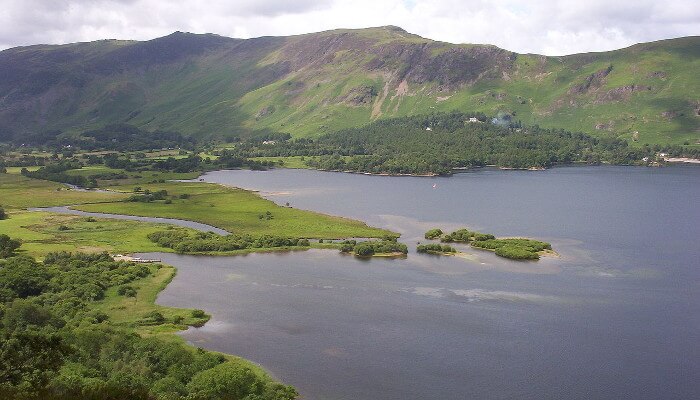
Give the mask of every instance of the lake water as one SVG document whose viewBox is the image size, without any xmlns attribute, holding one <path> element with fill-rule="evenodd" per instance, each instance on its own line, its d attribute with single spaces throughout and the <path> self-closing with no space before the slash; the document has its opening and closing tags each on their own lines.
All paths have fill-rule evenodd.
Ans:
<svg viewBox="0 0 700 400">
<path fill-rule="evenodd" d="M 557 168 L 540 172 L 484 170 L 444 178 L 384 177 L 300 170 L 248 171 L 217 171 L 205 175 L 204 180 L 255 190 L 281 204 L 360 219 L 402 233 L 402 240 L 413 249 L 426 229 L 440 226 L 443 230 L 464 227 L 505 236 L 525 236 L 550 241 L 561 256 L 533 262 L 514 262 L 465 246 L 469 259 L 411 254 L 405 260 L 378 259 L 362 260 L 323 250 L 230 257 L 212 257 L 160 254 L 156 257 L 178 267 L 178 275 L 159 297 L 159 304 L 206 309 L 214 318 L 202 328 L 186 330 L 181 336 L 197 346 L 239 355 L 261 364 L 281 380 L 297 387 L 305 399 L 700 399 L 700 167 L 675 166 L 666 168 L 600 167 Z"/>
</svg>

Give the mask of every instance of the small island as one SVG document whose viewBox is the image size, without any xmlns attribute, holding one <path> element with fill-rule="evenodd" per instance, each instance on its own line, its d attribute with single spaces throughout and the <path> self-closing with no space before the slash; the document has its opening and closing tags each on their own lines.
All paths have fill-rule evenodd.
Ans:
<svg viewBox="0 0 700 400">
<path fill-rule="evenodd" d="M 506 238 L 498 239 L 494 235 L 473 231 L 466 229 L 460 229 L 445 235 L 442 230 L 436 228 L 426 232 L 424 236 L 426 239 L 435 240 L 439 239 L 443 243 L 465 243 L 470 245 L 475 248 L 493 251 L 500 257 L 517 260 L 538 260 L 542 254 L 554 253 L 550 243 L 524 238 Z M 457 253 L 455 249 L 448 245 L 435 244 L 429 244 L 419 245 L 416 250 L 420 253 L 425 253 L 445 255 L 453 255 Z"/>
<path fill-rule="evenodd" d="M 405 257 L 408 252 L 408 249 L 406 245 L 398 242 L 396 237 L 392 236 L 387 236 L 380 240 L 374 240 L 357 242 L 356 240 L 347 240 L 342 242 L 340 246 L 340 251 L 343 253 L 351 253 L 358 257 Z"/>
<path fill-rule="evenodd" d="M 455 248 L 448 245 L 443 245 L 435 243 L 429 244 L 423 244 L 417 246 L 417 253 L 423 253 L 439 255 L 453 255 L 457 253 L 457 251 Z"/>
</svg>

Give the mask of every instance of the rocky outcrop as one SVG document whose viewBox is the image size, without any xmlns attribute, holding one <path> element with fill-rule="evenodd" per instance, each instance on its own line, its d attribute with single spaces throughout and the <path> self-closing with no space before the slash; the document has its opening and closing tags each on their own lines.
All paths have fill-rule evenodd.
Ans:
<svg viewBox="0 0 700 400">
<path fill-rule="evenodd" d="M 353 106 L 358 106 L 367 105 L 372 103 L 374 98 L 378 94 L 376 89 L 372 86 L 366 85 L 362 85 L 353 88 L 344 96 L 340 100 L 344 103 Z"/>
<path fill-rule="evenodd" d="M 652 86 L 641 85 L 631 84 L 633 85 L 628 85 L 611 89 L 600 95 L 598 97 L 594 103 L 599 103 L 616 102 L 625 100 L 629 98 L 633 93 L 639 92 L 652 91 Z"/>
<path fill-rule="evenodd" d="M 604 82 L 604 78 L 613 70 L 613 66 L 611 65 L 606 68 L 600 70 L 586 77 L 582 83 L 575 85 L 569 89 L 568 93 L 573 95 L 580 94 L 584 94 L 589 92 L 602 86 Z"/>
<path fill-rule="evenodd" d="M 274 105 L 269 105 L 259 110 L 255 117 L 256 117 L 256 120 L 262 118 L 271 114 L 274 113 L 275 109 Z"/>
</svg>

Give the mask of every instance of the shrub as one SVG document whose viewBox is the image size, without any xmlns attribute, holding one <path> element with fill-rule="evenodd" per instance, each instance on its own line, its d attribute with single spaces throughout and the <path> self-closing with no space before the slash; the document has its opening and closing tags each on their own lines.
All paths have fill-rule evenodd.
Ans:
<svg viewBox="0 0 700 400">
<path fill-rule="evenodd" d="M 122 286 L 117 289 L 117 294 L 121 296 L 130 297 L 136 297 L 137 292 L 136 289 L 130 286 L 126 285 L 127 286 Z"/>
<path fill-rule="evenodd" d="M 199 309 L 194 309 L 196 310 L 192 310 L 191 315 L 195 318 L 202 318 L 206 316 L 205 312 L 204 311 Z"/>
<path fill-rule="evenodd" d="M 529 259 L 539 259 L 539 255 L 536 252 L 526 248 L 513 245 L 507 245 L 500 247 L 495 250 L 496 255 L 507 258 L 514 259 L 522 259 L 520 260 Z"/>
<path fill-rule="evenodd" d="M 448 245 L 442 245 L 435 243 L 431 243 L 433 244 L 429 244 L 421 245 L 417 246 L 417 253 L 430 253 L 434 254 L 445 253 L 456 253 L 456 249 Z"/>
<path fill-rule="evenodd" d="M 161 324 L 165 321 L 165 317 L 159 312 L 154 310 L 149 312 L 144 315 L 144 322 L 154 324 Z"/>
<path fill-rule="evenodd" d="M 431 229 L 427 231 L 424 235 L 425 239 L 432 240 L 436 239 L 443 235 L 443 231 L 440 229 L 434 228 L 436 229 Z"/>
<path fill-rule="evenodd" d="M 298 395 L 293 388 L 275 383 L 264 384 L 255 372 L 248 367 L 235 363 L 227 362 L 196 374 L 187 385 L 187 389 L 191 397 L 197 399 L 264 399 L 271 398 L 283 400 L 294 400 Z"/>
<path fill-rule="evenodd" d="M 353 251 L 356 256 L 363 257 L 369 257 L 378 254 L 401 253 L 406 254 L 408 250 L 406 245 L 402 243 L 398 243 L 395 238 L 390 239 L 392 240 L 370 241 L 355 243 L 355 241 L 345 241 L 341 246 L 341 252 L 346 252 Z M 352 245 L 352 251 L 350 249 Z"/>
<path fill-rule="evenodd" d="M 496 254 L 502 257 L 513 259 L 539 259 L 539 255 L 538 252 L 545 250 L 551 250 L 551 244 L 535 240 L 518 238 L 511 239 L 491 239 L 471 242 L 473 247 L 494 250 Z"/>
<path fill-rule="evenodd" d="M 0 258 L 6 258 L 12 256 L 17 249 L 21 246 L 21 241 L 18 239 L 11 239 L 8 235 L 4 234 L 0 234 Z"/>
</svg>

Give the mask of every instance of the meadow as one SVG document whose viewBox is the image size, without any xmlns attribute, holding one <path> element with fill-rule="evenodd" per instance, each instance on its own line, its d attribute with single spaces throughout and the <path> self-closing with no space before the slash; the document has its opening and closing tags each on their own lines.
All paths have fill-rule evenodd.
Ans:
<svg viewBox="0 0 700 400">
<path fill-rule="evenodd" d="M 183 219 L 200 222 L 215 226 L 236 234 L 269 235 L 292 237 L 317 238 L 382 237 L 392 232 L 370 227 L 358 221 L 278 205 L 250 191 L 201 182 L 166 182 L 140 185 L 142 191 L 148 190 L 153 193 L 164 190 L 168 192 L 168 200 L 148 202 L 125 202 L 121 201 L 96 204 L 83 204 L 73 208 L 85 211 Z M 130 186 L 117 186 L 110 189 L 127 192 L 135 189 Z"/>
</svg>

